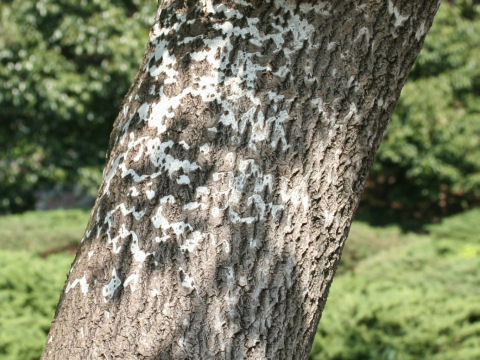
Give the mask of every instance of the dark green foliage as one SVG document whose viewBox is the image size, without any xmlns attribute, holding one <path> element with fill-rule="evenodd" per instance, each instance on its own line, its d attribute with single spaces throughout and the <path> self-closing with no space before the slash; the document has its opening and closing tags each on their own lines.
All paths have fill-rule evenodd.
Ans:
<svg viewBox="0 0 480 360">
<path fill-rule="evenodd" d="M 138 69 L 146 43 L 147 35 L 156 10 L 156 2 L 143 0 L 120 1 L 80 0 L 12 0 L 0 3 L 0 119 L 0 212 L 24 210 L 33 206 L 34 191 L 42 187 L 50 187 L 55 183 L 66 183 L 77 182 L 82 174 L 81 169 L 94 166 L 96 170 L 103 164 L 110 130 L 114 119 L 119 110 L 120 103 Z"/>
<path fill-rule="evenodd" d="M 380 149 L 372 172 L 364 204 L 366 208 L 391 209 L 390 213 L 398 219 L 398 215 L 421 217 L 451 213 L 480 202 L 480 13 L 480 5 L 477 1 L 454 0 L 443 2 L 430 32 L 404 89 L 397 108 Z"/>
<path fill-rule="evenodd" d="M 31 360 L 38 359 L 44 346 L 50 325 L 69 266 L 72 260 L 71 255 L 57 255 L 42 259 L 25 252 L 0 250 L 0 360 Z"/>
<path fill-rule="evenodd" d="M 429 236 L 410 236 L 405 245 L 379 252 L 371 251 L 374 255 L 356 264 L 349 264 L 353 270 L 335 279 L 329 297 L 315 340 L 311 355 L 312 360 L 414 360 L 421 359 L 448 360 L 452 359 L 469 360 L 480 358 L 480 280 L 478 273 L 480 266 L 480 210 L 475 210 L 446 220 L 442 224 L 431 226 Z M 352 244 L 347 243 L 346 251 L 358 252 L 362 245 L 360 241 Z M 355 249 L 349 250 L 350 245 L 355 245 Z"/>
<path fill-rule="evenodd" d="M 156 5 L 154 0 L 122 0 L 111 1 L 89 0 L 10 0 L 0 2 L 0 186 L 0 212 L 18 211 L 33 208 L 35 190 L 49 188 L 55 183 L 80 183 L 90 194 L 95 193 L 108 141 L 108 135 L 122 99 L 139 66 Z M 419 218 L 450 213 L 480 202 L 480 65 L 480 5 L 474 0 L 450 0 L 443 3 L 404 91 L 377 158 L 363 204 L 371 212 L 380 209 L 376 221 L 382 221 L 387 215 Z"/>
</svg>

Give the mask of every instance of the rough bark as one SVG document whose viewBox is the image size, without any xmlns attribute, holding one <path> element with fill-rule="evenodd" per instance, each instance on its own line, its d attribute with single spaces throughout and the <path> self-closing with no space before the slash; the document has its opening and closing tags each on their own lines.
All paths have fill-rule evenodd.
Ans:
<svg viewBox="0 0 480 360">
<path fill-rule="evenodd" d="M 322 2 L 233 0 L 169 1 L 161 3 L 141 68 L 114 125 L 103 181 L 84 237 L 67 280 L 47 342 L 44 359 L 306 359 L 364 183 L 375 154 L 402 87 L 439 4 L 438 0 L 343 0 Z"/>
</svg>

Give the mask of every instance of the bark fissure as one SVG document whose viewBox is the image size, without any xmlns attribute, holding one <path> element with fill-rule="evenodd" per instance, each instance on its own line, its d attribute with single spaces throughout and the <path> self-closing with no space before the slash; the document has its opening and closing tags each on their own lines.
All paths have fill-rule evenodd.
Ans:
<svg viewBox="0 0 480 360">
<path fill-rule="evenodd" d="M 435 1 L 363 1 L 309 2 L 288 0 L 258 1 L 169 0 L 161 3 L 150 37 L 143 64 L 114 124 L 103 181 L 86 231 L 58 307 L 42 359 L 305 359 L 308 353 L 365 179 L 402 87 L 439 3 Z"/>
</svg>

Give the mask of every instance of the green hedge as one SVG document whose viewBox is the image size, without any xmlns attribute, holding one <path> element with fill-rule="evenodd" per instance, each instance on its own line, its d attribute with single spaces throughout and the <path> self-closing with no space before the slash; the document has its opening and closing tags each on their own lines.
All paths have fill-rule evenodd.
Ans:
<svg viewBox="0 0 480 360">
<path fill-rule="evenodd" d="M 463 360 L 480 359 L 480 278 L 478 274 L 480 267 L 480 235 L 478 223 L 479 209 L 465 216 L 461 216 L 437 226 L 430 237 L 419 237 L 403 246 L 381 252 L 361 262 L 350 272 L 335 279 L 329 297 L 315 340 L 311 355 L 311 360 L 415 360 L 419 359 L 448 360 L 454 359 Z M 475 215 L 477 224 L 469 223 Z M 462 225 L 462 218 L 467 218 L 466 224 Z M 468 232 L 467 225 L 473 225 Z"/>
<path fill-rule="evenodd" d="M 480 280 L 478 273 L 480 266 L 480 208 L 444 220 L 441 224 L 430 225 L 428 235 L 403 234 L 398 227 L 377 228 L 361 223 L 354 223 L 342 257 L 339 274 L 334 281 L 312 351 L 312 360 L 408 360 L 427 359 L 440 360 L 461 359 L 468 360 L 480 358 Z M 51 233 L 65 234 L 66 239 L 73 238 L 80 239 L 87 216 L 86 212 L 69 210 L 62 213 L 55 211 L 7 216 L 0 225 L 0 292 L 0 360 L 34 360 L 40 356 L 73 253 L 53 255 L 44 258 L 18 250 L 27 247 L 38 253 L 55 252 L 70 244 L 70 240 L 61 241 L 62 236 L 52 242 Z M 71 234 L 64 233 L 70 221 Z"/>
<path fill-rule="evenodd" d="M 72 255 L 56 255 L 43 259 L 25 252 L 0 250 L 0 360 L 33 360 L 38 359 L 44 346 L 46 338 L 64 282 L 66 278 L 66 274 L 72 261 Z"/>
</svg>

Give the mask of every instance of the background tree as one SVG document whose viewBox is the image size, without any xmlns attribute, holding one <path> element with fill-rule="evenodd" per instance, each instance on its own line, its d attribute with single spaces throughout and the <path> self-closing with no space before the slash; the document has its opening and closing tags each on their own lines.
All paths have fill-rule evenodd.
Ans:
<svg viewBox="0 0 480 360">
<path fill-rule="evenodd" d="M 71 187 L 73 183 L 79 193 L 91 192 L 95 197 L 108 143 L 108 136 L 124 95 L 134 78 L 155 12 L 154 1 L 136 0 L 128 1 L 62 0 L 29 1 L 7 0 L 0 3 L 0 106 L 2 110 L 0 114 L 0 213 L 18 212 L 34 208 L 39 192 L 51 190 L 54 186 Z"/>
<path fill-rule="evenodd" d="M 144 62 L 116 120 L 110 140 L 108 163 L 86 233 L 73 265 L 52 326 L 43 358 L 132 358 L 145 359 L 200 358 L 306 358 L 348 230 L 373 158 L 404 82 L 434 17 L 439 2 L 379 1 L 341 1 L 336 4 L 283 1 L 232 1 L 218 2 L 206 1 L 168 1 L 162 4 L 152 31 Z"/>
</svg>

